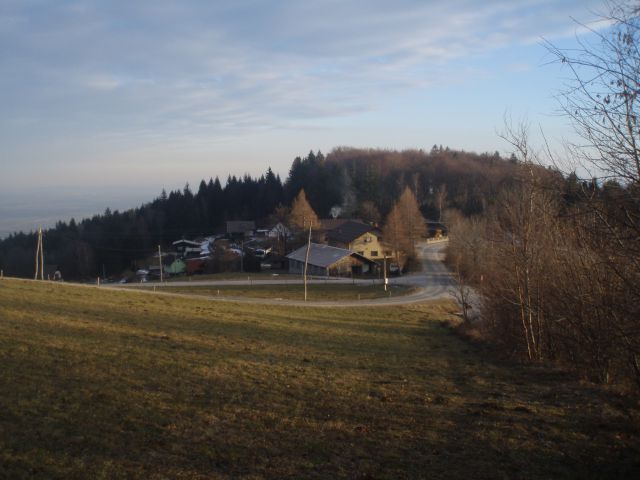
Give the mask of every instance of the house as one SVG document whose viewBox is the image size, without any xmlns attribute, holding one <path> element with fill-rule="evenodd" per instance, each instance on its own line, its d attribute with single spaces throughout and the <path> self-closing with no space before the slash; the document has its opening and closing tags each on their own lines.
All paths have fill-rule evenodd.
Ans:
<svg viewBox="0 0 640 480">
<path fill-rule="evenodd" d="M 208 237 L 203 239 L 199 242 L 200 244 L 200 252 L 199 256 L 202 258 L 205 258 L 210 256 L 213 250 L 213 246 L 215 238 L 216 237 Z"/>
<path fill-rule="evenodd" d="M 186 263 L 179 259 L 175 259 L 170 265 L 164 267 L 165 274 L 166 273 L 172 275 L 178 275 L 184 273 L 186 269 Z"/>
<path fill-rule="evenodd" d="M 187 275 L 199 274 L 204 273 L 206 266 L 207 258 L 193 258 L 186 260 L 186 271 Z"/>
<path fill-rule="evenodd" d="M 279 222 L 270 229 L 269 229 L 266 236 L 270 238 L 287 238 L 291 237 L 291 232 L 283 223 Z"/>
<path fill-rule="evenodd" d="M 254 221 L 226 221 L 226 229 L 227 235 L 231 238 L 250 237 L 253 233 L 256 227 Z"/>
<path fill-rule="evenodd" d="M 196 256 L 200 256 L 201 252 L 201 242 L 194 241 L 183 239 L 175 241 L 172 244 L 176 251 L 179 256 L 183 258 Z"/>
<path fill-rule="evenodd" d="M 381 232 L 376 228 L 368 224 L 362 222 L 350 220 L 326 232 L 326 240 L 329 245 L 353 251 L 366 258 L 374 260 L 379 260 L 384 258 L 385 254 L 385 248 L 381 242 Z M 387 250 L 386 254 L 389 256 L 393 253 Z"/>
<path fill-rule="evenodd" d="M 375 262 L 355 252 L 345 249 L 322 244 L 311 243 L 309 253 L 307 274 L 325 276 L 334 275 L 338 276 L 343 275 L 370 273 L 377 267 Z M 307 246 L 305 245 L 286 256 L 289 263 L 289 273 L 303 273 L 306 255 Z"/>
<path fill-rule="evenodd" d="M 288 261 L 287 257 L 275 253 L 271 253 L 261 260 L 260 265 L 262 270 L 283 270 L 287 269 Z"/>
<path fill-rule="evenodd" d="M 425 224 L 427 228 L 428 238 L 445 238 L 448 234 L 448 230 L 446 226 L 442 222 L 427 220 L 425 220 Z"/>
<path fill-rule="evenodd" d="M 338 227 L 349 221 L 360 221 L 358 220 L 349 219 L 343 218 L 325 218 L 320 220 L 319 230 L 328 231 Z"/>
</svg>

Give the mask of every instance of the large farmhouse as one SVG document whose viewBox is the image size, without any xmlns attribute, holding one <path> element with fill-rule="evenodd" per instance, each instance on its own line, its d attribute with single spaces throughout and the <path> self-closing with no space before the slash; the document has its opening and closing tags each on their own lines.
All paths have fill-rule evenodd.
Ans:
<svg viewBox="0 0 640 480">
<path fill-rule="evenodd" d="M 353 251 L 322 244 L 312 243 L 310 245 L 308 264 L 308 274 L 313 275 L 327 276 L 331 275 L 338 276 L 343 276 L 353 274 L 364 274 L 372 272 L 376 265 L 375 262 Z M 303 273 L 307 248 L 306 245 L 287 255 L 290 273 Z"/>
<path fill-rule="evenodd" d="M 173 242 L 173 247 L 181 258 L 200 256 L 202 252 L 202 242 L 198 242 L 184 239 L 181 239 Z"/>
<path fill-rule="evenodd" d="M 329 245 L 353 251 L 364 257 L 374 260 L 383 259 L 385 255 L 385 250 L 380 240 L 381 236 L 381 232 L 376 228 L 366 223 L 355 221 L 348 221 L 326 232 L 326 240 Z M 386 254 L 391 255 L 391 251 L 387 251 Z"/>
</svg>

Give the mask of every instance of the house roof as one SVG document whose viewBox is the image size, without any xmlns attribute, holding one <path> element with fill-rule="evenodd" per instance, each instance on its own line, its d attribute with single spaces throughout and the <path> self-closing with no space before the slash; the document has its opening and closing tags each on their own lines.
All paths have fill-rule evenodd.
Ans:
<svg viewBox="0 0 640 480">
<path fill-rule="evenodd" d="M 227 221 L 226 224 L 227 229 L 227 233 L 244 233 L 248 231 L 252 231 L 255 230 L 255 221 L 244 221 Z"/>
<path fill-rule="evenodd" d="M 322 244 L 311 243 L 310 247 L 308 264 L 325 268 L 330 266 L 348 256 L 355 256 L 368 262 L 370 262 L 370 260 L 350 250 L 330 246 Z M 307 246 L 305 245 L 294 251 L 287 256 L 288 259 L 304 262 L 305 260 Z"/>
<path fill-rule="evenodd" d="M 171 244 L 176 246 L 181 244 L 185 245 L 188 245 L 196 247 L 200 247 L 200 246 L 202 242 L 193 241 L 184 239 L 180 239 L 180 240 L 175 241 Z"/>
<path fill-rule="evenodd" d="M 349 221 L 327 232 L 327 239 L 331 241 L 335 241 L 343 243 L 349 243 L 366 233 L 371 232 L 377 235 L 379 233 L 376 228 L 368 224 L 356 221 Z"/>
<path fill-rule="evenodd" d="M 283 224 L 282 222 L 279 222 L 266 230 L 268 231 L 280 230 L 289 231 L 288 227 Z"/>
<path fill-rule="evenodd" d="M 441 231 L 447 232 L 448 230 L 447 226 L 443 223 L 438 221 L 426 220 L 425 219 L 425 224 L 429 231 L 434 231 L 438 229 L 443 230 Z"/>
<path fill-rule="evenodd" d="M 325 231 L 333 229 L 351 220 L 350 219 L 340 218 L 326 218 L 324 219 L 320 219 L 320 229 Z"/>
</svg>

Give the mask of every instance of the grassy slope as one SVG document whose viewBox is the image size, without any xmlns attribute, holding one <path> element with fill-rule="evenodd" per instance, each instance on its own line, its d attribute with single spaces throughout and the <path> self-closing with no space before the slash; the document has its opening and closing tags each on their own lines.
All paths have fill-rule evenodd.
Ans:
<svg viewBox="0 0 640 480">
<path fill-rule="evenodd" d="M 568 382 L 561 374 L 530 368 L 499 365 L 487 354 L 461 341 L 437 320 L 446 317 L 447 304 L 367 309 L 312 309 L 237 305 L 50 284 L 3 280 L 0 289 L 0 478 L 390 478 L 573 478 L 632 477 L 639 469 L 638 412 L 626 399 Z"/>
</svg>

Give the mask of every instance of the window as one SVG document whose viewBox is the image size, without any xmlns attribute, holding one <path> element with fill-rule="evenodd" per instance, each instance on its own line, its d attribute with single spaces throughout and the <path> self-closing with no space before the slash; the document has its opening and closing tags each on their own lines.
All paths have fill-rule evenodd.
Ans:
<svg viewBox="0 0 640 480">
<path fill-rule="evenodd" d="M 378 255 L 378 251 L 371 251 L 371 257 L 377 257 Z"/>
<path fill-rule="evenodd" d="M 358 251 L 357 253 L 362 256 L 364 256 L 364 251 Z"/>
</svg>

